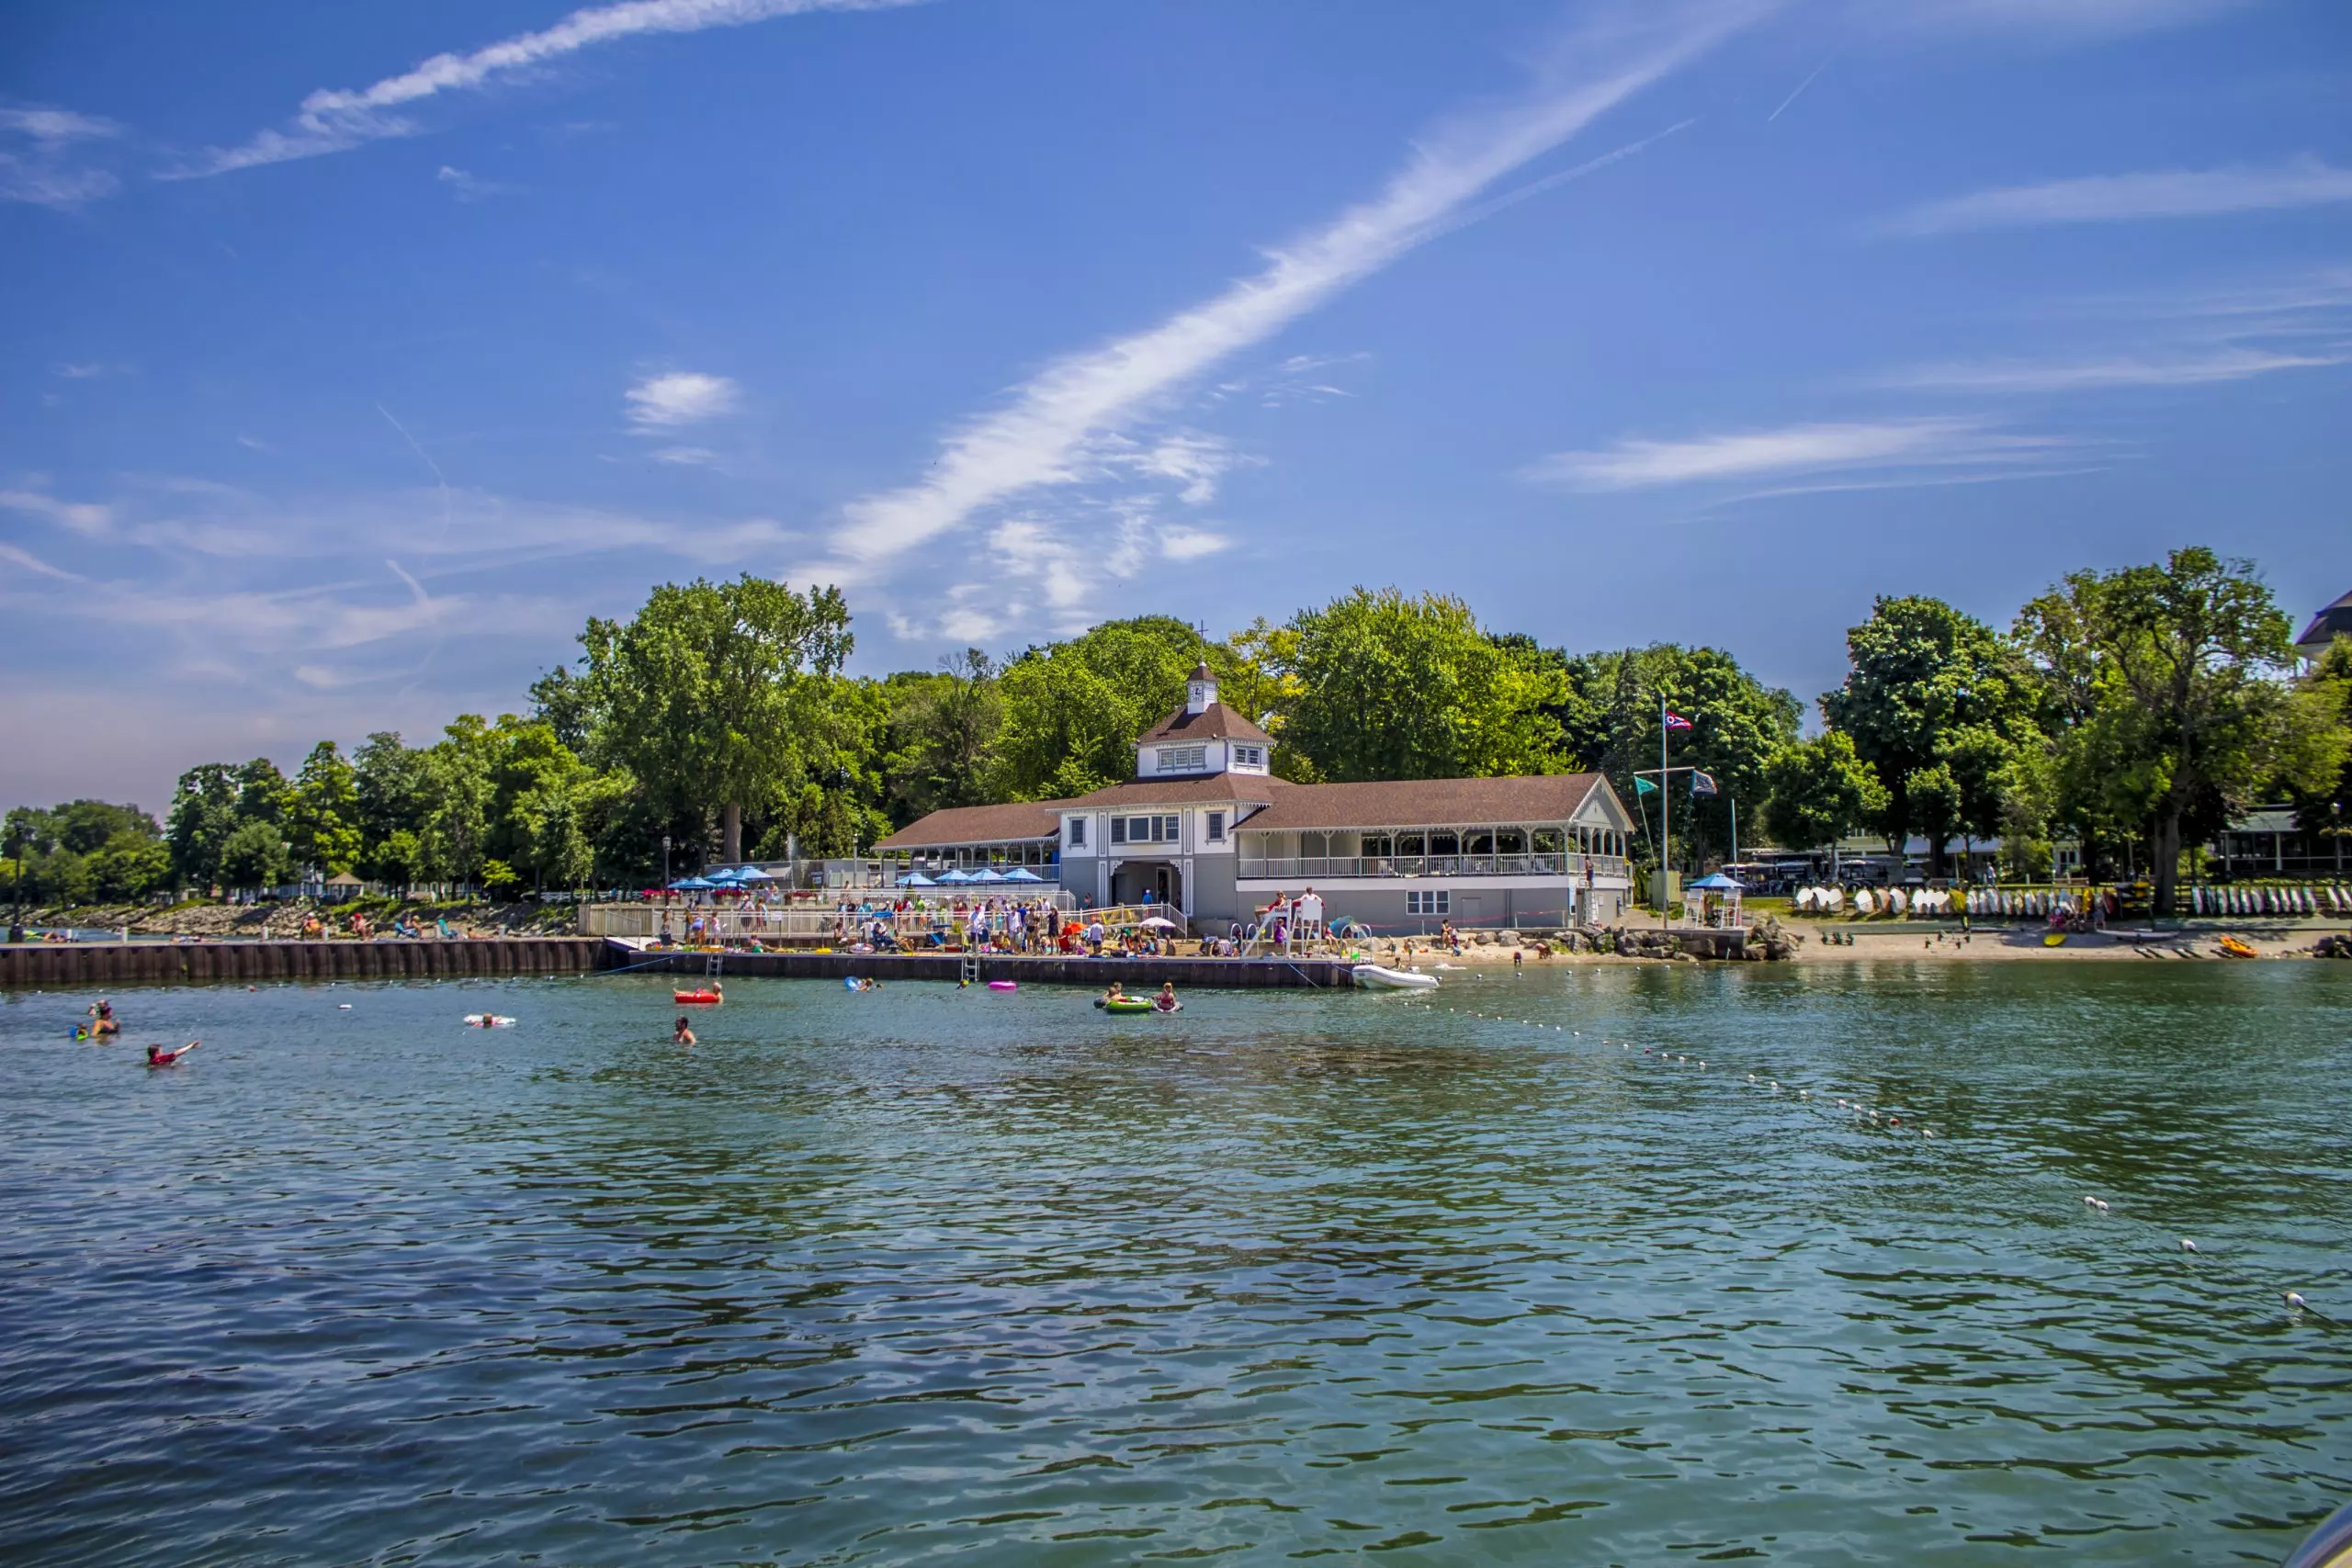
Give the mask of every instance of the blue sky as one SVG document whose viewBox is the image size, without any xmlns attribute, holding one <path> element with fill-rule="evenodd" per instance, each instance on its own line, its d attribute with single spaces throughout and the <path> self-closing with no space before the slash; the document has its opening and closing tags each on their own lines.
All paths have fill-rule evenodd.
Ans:
<svg viewBox="0 0 2352 1568">
<path fill-rule="evenodd" d="M 720 0 L 148 6 L 81 0 L 9 7 L 0 36 L 0 597 L 10 630 L 0 802 L 96 795 L 161 807 L 181 768 L 397 728 L 423 739 L 458 710 L 513 710 L 590 614 L 626 615 L 656 581 L 743 571 L 842 584 L 857 615 L 860 670 L 924 667 L 969 642 L 1000 652 L 1112 615 L 1165 610 L 1223 632 L 1365 583 L 1458 592 L 1491 624 L 1575 649 L 1703 639 L 1808 698 L 1839 678 L 1842 632 L 1879 592 L 1937 592 L 1997 623 L 2058 574 L 2201 542 L 2256 558 L 2297 617 L 2352 586 L 2352 11 L 2335 0 L 1825 0 L 1691 4 Z"/>
</svg>

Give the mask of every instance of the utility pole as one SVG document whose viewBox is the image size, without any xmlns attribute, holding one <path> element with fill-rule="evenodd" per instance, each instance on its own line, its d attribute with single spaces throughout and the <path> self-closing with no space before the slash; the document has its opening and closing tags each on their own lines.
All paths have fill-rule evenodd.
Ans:
<svg viewBox="0 0 2352 1568">
<path fill-rule="evenodd" d="M 672 838 L 665 832 L 661 840 L 662 854 L 662 884 L 666 893 L 671 879 L 671 862 Z"/>
</svg>

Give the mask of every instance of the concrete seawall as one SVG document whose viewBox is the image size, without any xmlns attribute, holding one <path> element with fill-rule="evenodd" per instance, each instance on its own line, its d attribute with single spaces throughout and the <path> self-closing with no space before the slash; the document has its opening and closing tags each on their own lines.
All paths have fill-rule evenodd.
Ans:
<svg viewBox="0 0 2352 1568">
<path fill-rule="evenodd" d="M 634 954 L 596 938 L 562 937 L 406 942 L 269 942 L 197 943 L 87 942 L 0 945 L 0 989 L 329 979 L 360 980 L 518 976 L 635 969 L 699 982 L 711 955 L 700 952 Z M 1170 980 L 1181 987 L 1347 987 L 1353 983 L 1348 964 L 1332 959 L 1270 959 L 983 957 L 978 960 L 980 980 L 1009 979 L 1026 984 L 1105 987 L 1112 981 L 1154 988 Z M 855 974 L 887 981 L 956 982 L 963 974 L 962 954 L 870 955 L 802 953 L 723 953 L 721 977 L 840 979 Z"/>
<path fill-rule="evenodd" d="M 370 979 L 528 975 L 589 971 L 607 966 L 611 949 L 599 939 L 561 937 L 411 942 L 266 942 L 207 943 L 122 942 L 29 943 L 0 946 L 0 988 L 51 987 L 301 979 Z"/>
<path fill-rule="evenodd" d="M 1348 964 L 1333 959 L 1210 959 L 1170 957 L 1114 958 L 983 956 L 977 959 L 980 981 L 1009 980 L 1024 985 L 1064 985 L 1102 988 L 1115 979 L 1125 986 L 1155 989 L 1165 981 L 1182 988 L 1349 987 L 1354 982 Z M 720 978 L 771 977 L 840 980 L 855 975 L 883 981 L 956 982 L 962 976 L 963 954 L 871 954 L 793 953 L 725 953 Z M 707 954 L 690 952 L 619 957 L 619 965 L 678 976 L 683 983 L 705 979 Z"/>
</svg>

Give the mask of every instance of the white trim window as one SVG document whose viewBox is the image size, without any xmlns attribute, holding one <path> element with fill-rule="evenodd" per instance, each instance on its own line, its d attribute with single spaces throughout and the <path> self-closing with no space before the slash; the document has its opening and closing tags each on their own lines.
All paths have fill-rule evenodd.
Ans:
<svg viewBox="0 0 2352 1568">
<path fill-rule="evenodd" d="M 1115 845 L 1136 845 L 1158 843 L 1176 844 L 1181 839 L 1181 818 L 1174 815 L 1150 815 L 1147 816 L 1114 817 L 1111 820 L 1111 842 Z"/>
<path fill-rule="evenodd" d="M 1264 763 L 1264 751 L 1262 747 L 1252 745 L 1236 745 L 1232 747 L 1233 765 L 1238 768 L 1247 767 L 1250 768 L 1262 767 Z"/>
<path fill-rule="evenodd" d="M 1450 892 L 1443 890 L 1426 891 L 1409 890 L 1406 893 L 1408 916 L 1449 916 L 1451 912 Z"/>
<path fill-rule="evenodd" d="M 1087 842 L 1087 820 L 1082 817 L 1075 817 L 1068 820 L 1068 845 L 1073 849 L 1083 849 Z"/>
<path fill-rule="evenodd" d="M 1227 813 L 1221 810 L 1212 810 L 1205 813 L 1204 821 L 1204 836 L 1207 842 L 1223 843 L 1226 838 Z"/>
<path fill-rule="evenodd" d="M 1201 745 L 1159 747 L 1157 757 L 1158 771 L 1162 773 L 1201 773 L 1206 770 L 1206 746 Z"/>
</svg>

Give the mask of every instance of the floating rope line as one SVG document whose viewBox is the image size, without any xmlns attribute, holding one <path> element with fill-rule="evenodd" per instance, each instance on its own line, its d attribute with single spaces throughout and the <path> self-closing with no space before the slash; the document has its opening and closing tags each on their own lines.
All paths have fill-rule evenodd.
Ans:
<svg viewBox="0 0 2352 1568">
<path fill-rule="evenodd" d="M 1951 1141 L 1949 1134 L 1915 1114 L 1907 1125 L 1904 1109 L 1868 1104 L 1860 1095 L 1845 1096 L 1825 1088 L 1819 1103 L 1810 1085 L 1796 1085 L 1792 1096 L 1778 1079 L 1748 1071 L 1736 1085 L 1785 1100 L 1810 1117 L 1836 1125 L 1888 1135 L 1889 1142 L 1908 1143 L 1915 1129 L 1921 1144 Z M 2282 1303 L 2290 1324 L 2309 1320 L 2333 1330 L 2346 1325 L 2312 1304 L 2300 1292 L 2251 1277 L 2233 1264 L 2213 1259 L 2193 1238 L 2175 1235 L 2165 1250 L 2175 1251 L 2198 1275 L 2248 1292 L 2259 1292 Z M 1593 1037 L 1601 1050 L 1614 1044 L 1633 1066 L 1654 1056 L 1661 1066 L 1691 1066 L 1688 1055 L 1634 1040 L 1600 1034 Z M 1456 1016 L 1585 1040 L 1584 1032 L 1527 1019 L 1491 1014 L 1471 1008 L 1446 1008 Z M 2080 1198 L 2088 1217 L 2154 1231 L 2154 1223 L 2114 1213 L 2110 1201 L 2089 1192 Z M 1701 1071 L 1714 1071 L 1703 1057 L 1695 1064 Z"/>
</svg>

